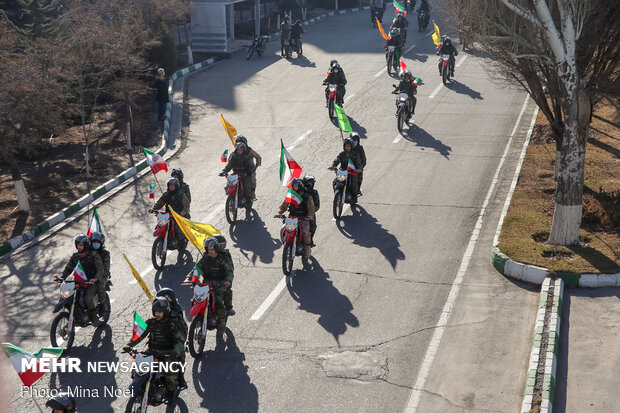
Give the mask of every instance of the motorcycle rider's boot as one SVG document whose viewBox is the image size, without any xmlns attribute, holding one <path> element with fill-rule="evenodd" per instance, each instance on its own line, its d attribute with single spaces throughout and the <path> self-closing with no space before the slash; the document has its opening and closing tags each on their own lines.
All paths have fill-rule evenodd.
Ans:
<svg viewBox="0 0 620 413">
<path fill-rule="evenodd" d="M 228 316 L 234 316 L 236 313 L 236 311 L 232 308 L 228 308 L 227 311 Z"/>
<path fill-rule="evenodd" d="M 169 405 L 173 405 L 175 404 L 179 394 L 179 390 L 177 389 L 173 390 L 167 390 L 166 392 L 166 396 Z"/>
<path fill-rule="evenodd" d="M 304 245 L 304 249 L 303 256 L 304 259 L 309 259 L 311 256 L 311 251 L 312 249 L 311 244 L 309 245 Z"/>
<path fill-rule="evenodd" d="M 98 327 L 100 324 L 100 322 L 98 318 L 97 311 L 95 310 L 88 310 L 87 313 L 90 320 L 93 325 L 93 326 Z"/>
<path fill-rule="evenodd" d="M 219 337 L 223 337 L 224 333 L 226 332 L 226 328 L 227 320 L 220 320 L 216 335 Z"/>
<path fill-rule="evenodd" d="M 180 391 L 184 390 L 188 388 L 188 384 L 185 379 L 184 376 L 183 372 L 179 372 L 178 381 L 178 390 Z"/>
</svg>

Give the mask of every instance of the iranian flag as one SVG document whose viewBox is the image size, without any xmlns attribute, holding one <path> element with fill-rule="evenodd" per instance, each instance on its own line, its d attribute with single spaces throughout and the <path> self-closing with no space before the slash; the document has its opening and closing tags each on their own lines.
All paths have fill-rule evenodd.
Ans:
<svg viewBox="0 0 620 413">
<path fill-rule="evenodd" d="M 396 13 L 402 12 L 404 17 L 405 15 L 406 17 L 407 12 L 406 10 L 398 1 L 394 0 L 393 3 L 394 8 Z"/>
<path fill-rule="evenodd" d="M 150 184 L 149 197 L 149 198 L 153 199 L 155 195 L 155 184 Z"/>
<path fill-rule="evenodd" d="M 286 197 L 285 202 L 291 204 L 295 206 L 299 206 L 302 201 L 302 197 L 294 190 L 291 188 L 289 188 Z"/>
<path fill-rule="evenodd" d="M 145 321 L 139 316 L 137 312 L 134 312 L 133 328 L 132 329 L 133 333 L 132 337 L 132 341 L 136 341 L 144 332 L 146 329 L 147 325 Z"/>
<path fill-rule="evenodd" d="M 44 372 L 22 369 L 22 360 L 30 360 L 34 358 L 43 359 L 47 358 L 56 359 L 62 354 L 63 350 L 62 348 L 41 348 L 36 353 L 32 354 L 10 343 L 1 343 L 7 355 L 11 361 L 20 378 L 25 386 L 30 387 L 45 374 Z"/>
<path fill-rule="evenodd" d="M 407 67 L 405 63 L 404 63 L 401 58 L 400 63 L 400 74 L 401 74 L 405 71 Z"/>
<path fill-rule="evenodd" d="M 195 266 L 192 275 L 192 282 L 195 283 L 200 283 L 200 277 L 202 276 L 203 272 L 199 267 Z"/>
<path fill-rule="evenodd" d="M 228 154 L 228 150 L 225 150 L 223 154 L 221 156 L 221 162 L 225 163 L 226 161 L 227 163 Z"/>
<path fill-rule="evenodd" d="M 74 280 L 77 282 L 86 282 L 88 279 L 82 266 L 81 262 L 78 261 L 78 263 L 74 269 L 73 272 Z"/>
<path fill-rule="evenodd" d="M 357 171 L 355 166 L 351 160 L 352 159 L 349 159 L 347 167 L 347 171 L 352 175 L 355 176 L 357 176 Z"/>
<path fill-rule="evenodd" d="M 161 156 L 148 149 L 144 148 L 143 147 L 143 151 L 146 157 L 148 165 L 149 165 L 153 173 L 155 174 L 163 169 L 165 172 L 168 172 L 167 164 Z"/>
<path fill-rule="evenodd" d="M 102 228 L 98 212 L 96 207 L 95 206 L 89 228 L 86 235 L 90 237 L 93 232 L 98 232 L 102 233 Z"/>
<path fill-rule="evenodd" d="M 285 148 L 281 139 L 281 146 L 280 169 L 280 179 L 282 186 L 290 187 L 290 183 L 293 178 L 299 178 L 302 172 L 302 168 L 299 165 Z"/>
</svg>

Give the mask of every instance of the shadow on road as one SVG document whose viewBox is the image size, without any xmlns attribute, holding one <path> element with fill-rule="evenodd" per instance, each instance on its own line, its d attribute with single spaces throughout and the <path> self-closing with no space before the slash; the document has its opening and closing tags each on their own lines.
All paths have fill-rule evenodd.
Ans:
<svg viewBox="0 0 620 413">
<path fill-rule="evenodd" d="M 411 124 L 406 134 L 402 134 L 404 138 L 409 141 L 416 144 L 416 147 L 421 147 L 422 151 L 426 148 L 433 149 L 439 153 L 447 159 L 448 159 L 452 149 L 451 147 L 446 145 L 415 124 Z"/>
<path fill-rule="evenodd" d="M 351 126 L 353 131 L 358 133 L 360 137 L 360 139 L 367 139 L 366 132 L 367 132 L 366 128 L 365 128 L 357 122 L 356 123 L 355 119 L 350 116 L 348 116 Z"/>
<path fill-rule="evenodd" d="M 453 79 L 451 79 L 449 83 L 445 85 L 447 88 L 456 92 L 457 93 L 466 95 L 470 97 L 475 100 L 485 100 L 479 92 L 473 90 L 467 86 Z"/>
<path fill-rule="evenodd" d="M 340 347 L 339 337 L 347 331 L 347 326 L 359 328 L 359 321 L 352 312 L 353 306 L 348 297 L 340 293 L 329 278 L 329 274 L 323 270 L 316 258 L 312 257 L 304 265 L 303 269 L 295 271 L 287 280 L 287 288 L 292 298 L 299 303 L 299 309 L 319 315 L 318 323 L 333 336 Z"/>
<path fill-rule="evenodd" d="M 291 58 L 292 59 L 287 59 L 291 64 L 302 67 L 307 68 L 307 67 L 312 68 L 316 68 L 316 64 L 315 62 L 311 62 L 306 56 L 302 55 L 303 56 L 300 56 L 295 59 Z"/>
<path fill-rule="evenodd" d="M 193 361 L 192 376 L 197 395 L 201 398 L 200 406 L 213 413 L 243 412 L 252 413 L 259 411 L 259 398 L 256 386 L 252 383 L 248 373 L 248 366 L 244 363 L 245 357 L 236 344 L 235 338 L 230 329 L 228 329 L 224 339 L 216 340 L 215 350 L 206 351 L 202 357 Z"/>
<path fill-rule="evenodd" d="M 279 248 L 280 244 L 279 240 L 272 237 L 263 221 L 256 210 L 252 209 L 245 220 L 241 219 L 229 229 L 230 238 L 234 244 L 231 249 L 238 248 L 243 255 L 255 265 L 257 260 L 263 263 L 272 263 L 275 254 L 275 250 Z"/>
</svg>

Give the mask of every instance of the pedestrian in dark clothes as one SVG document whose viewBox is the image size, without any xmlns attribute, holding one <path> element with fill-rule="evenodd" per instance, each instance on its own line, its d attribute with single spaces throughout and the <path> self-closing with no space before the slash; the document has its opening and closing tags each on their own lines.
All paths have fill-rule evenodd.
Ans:
<svg viewBox="0 0 620 413">
<path fill-rule="evenodd" d="M 165 78 L 165 72 L 163 68 L 158 69 L 158 76 L 156 82 L 156 101 L 158 104 L 158 120 L 162 121 L 166 119 L 166 106 L 169 101 L 168 88 L 168 83 Z"/>
</svg>

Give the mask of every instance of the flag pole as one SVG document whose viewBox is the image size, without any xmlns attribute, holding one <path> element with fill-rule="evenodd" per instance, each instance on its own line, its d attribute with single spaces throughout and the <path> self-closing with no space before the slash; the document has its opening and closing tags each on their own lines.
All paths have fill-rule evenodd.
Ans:
<svg viewBox="0 0 620 413">
<path fill-rule="evenodd" d="M 40 413 L 44 413 L 42 409 L 36 400 L 36 399 L 31 391 L 31 395 L 32 399 L 34 402 Z"/>
<path fill-rule="evenodd" d="M 159 182 L 155 173 L 153 173 L 154 176 L 157 184 L 160 189 L 162 193 L 162 195 L 165 191 L 164 192 Z"/>
</svg>

